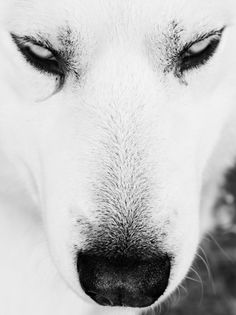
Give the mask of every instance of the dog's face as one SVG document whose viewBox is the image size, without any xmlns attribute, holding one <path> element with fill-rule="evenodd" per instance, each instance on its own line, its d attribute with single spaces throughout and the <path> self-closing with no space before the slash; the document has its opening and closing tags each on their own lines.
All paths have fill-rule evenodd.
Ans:
<svg viewBox="0 0 236 315">
<path fill-rule="evenodd" d="M 2 35 L 8 50 L 3 81 L 8 87 L 12 84 L 17 95 L 14 99 L 5 87 L 3 93 L 5 101 L 1 106 L 1 139 L 3 146 L 17 165 L 21 166 L 36 199 L 48 238 L 52 256 L 65 281 L 82 297 L 89 301 L 104 305 L 135 307 L 144 307 L 163 300 L 179 285 L 189 268 L 195 254 L 202 231 L 201 216 L 199 209 L 205 169 L 233 103 L 233 83 L 235 79 L 235 55 L 234 6 L 232 1 L 179 0 L 121 1 L 78 0 L 38 1 L 34 0 L 13 0 L 4 6 L 4 20 L 5 30 Z"/>
</svg>

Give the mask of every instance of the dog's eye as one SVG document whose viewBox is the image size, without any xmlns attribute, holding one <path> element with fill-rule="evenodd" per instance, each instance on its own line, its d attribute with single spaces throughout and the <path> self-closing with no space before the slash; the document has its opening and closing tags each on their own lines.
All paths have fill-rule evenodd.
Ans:
<svg viewBox="0 0 236 315">
<path fill-rule="evenodd" d="M 48 59 L 52 60 L 55 59 L 55 58 L 52 52 L 49 50 L 45 48 L 38 45 L 30 44 L 32 43 L 27 43 L 25 46 L 25 48 L 28 47 L 28 49 L 31 53 L 32 54 L 37 57 L 43 59 Z"/>
<path fill-rule="evenodd" d="M 64 72 L 63 65 L 57 53 L 51 49 L 43 46 L 43 44 L 27 39 L 29 38 L 19 37 L 15 35 L 11 35 L 18 48 L 26 60 L 28 62 L 37 69 L 44 72 L 55 75 L 63 76 Z"/>
<path fill-rule="evenodd" d="M 183 50 L 180 55 L 180 58 L 179 69 L 182 74 L 185 71 L 193 69 L 205 64 L 214 54 L 220 42 L 223 30 L 222 30 L 199 39 L 196 41 L 187 45 Z"/>
</svg>

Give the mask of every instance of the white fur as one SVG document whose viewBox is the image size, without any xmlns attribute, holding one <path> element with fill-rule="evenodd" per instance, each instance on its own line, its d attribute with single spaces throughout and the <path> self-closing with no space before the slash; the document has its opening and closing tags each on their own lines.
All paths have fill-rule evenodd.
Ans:
<svg viewBox="0 0 236 315">
<path fill-rule="evenodd" d="M 152 218 L 157 230 L 167 235 L 162 241 L 162 250 L 173 251 L 175 256 L 169 285 L 161 301 L 170 295 L 180 283 L 186 274 L 194 257 L 201 235 L 214 225 L 211 210 L 218 195 L 224 172 L 233 162 L 236 140 L 234 128 L 236 121 L 235 100 L 236 66 L 235 52 L 236 46 L 235 26 L 236 6 L 232 0 L 164 0 L 136 1 L 68 0 L 9 0 L 0 0 L 0 90 L 1 94 L 0 111 L 0 313 L 5 315 L 28 314 L 38 315 L 115 314 L 135 314 L 134 310 L 111 309 L 99 307 L 84 294 L 79 284 L 73 259 L 74 247 L 81 248 L 84 242 L 83 230 L 76 220 L 85 219 L 95 226 L 96 222 L 92 185 L 99 181 L 107 165 L 115 165 L 106 147 L 116 148 L 121 155 L 121 163 L 117 170 L 118 175 L 125 180 L 131 170 L 125 168 L 125 152 L 130 152 L 130 158 L 138 149 L 144 152 L 142 166 L 152 184 L 151 200 Z M 84 74 L 80 82 L 70 75 L 62 90 L 51 97 L 55 84 L 55 79 L 37 71 L 25 62 L 9 36 L 9 32 L 25 35 L 37 32 L 46 33 L 54 44 L 58 45 L 57 32 L 68 26 L 75 31 L 80 51 L 78 62 Z M 164 43 L 164 35 L 171 31 L 171 21 L 178 21 L 184 29 L 183 40 L 190 41 L 195 33 L 227 26 L 219 50 L 207 64 L 186 74 L 187 86 L 171 74 L 164 75 L 160 60 Z M 118 145 L 112 138 L 112 134 L 117 136 Z"/>
</svg>

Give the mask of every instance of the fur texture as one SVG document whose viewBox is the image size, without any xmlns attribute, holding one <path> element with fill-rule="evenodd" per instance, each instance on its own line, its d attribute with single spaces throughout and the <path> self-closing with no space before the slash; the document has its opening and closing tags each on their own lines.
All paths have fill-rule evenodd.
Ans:
<svg viewBox="0 0 236 315">
<path fill-rule="evenodd" d="M 220 193 L 225 171 L 234 163 L 236 139 L 235 128 L 236 114 L 235 105 L 236 62 L 235 57 L 236 40 L 235 31 L 236 7 L 233 0 L 130 1 L 74 0 L 12 0 L 8 1 L 0 0 L 0 62 L 1 66 L 0 81 L 0 241 L 1 245 L 0 292 L 0 313 L 5 315 L 94 314 L 135 314 L 139 310 L 102 308 L 86 296 L 79 284 L 75 260 L 77 251 L 92 248 L 103 248 L 107 255 L 132 252 L 139 256 L 151 254 L 158 251 L 169 253 L 172 257 L 171 274 L 168 288 L 157 304 L 166 299 L 183 280 L 192 262 L 202 235 L 215 225 L 212 211 Z M 29 37 L 50 45 L 65 61 L 63 82 L 56 76 L 39 71 L 26 62 L 12 38 L 11 33 L 26 41 Z M 205 65 L 182 74 L 176 70 L 178 52 L 188 43 L 205 34 L 225 28 L 218 50 Z"/>
</svg>

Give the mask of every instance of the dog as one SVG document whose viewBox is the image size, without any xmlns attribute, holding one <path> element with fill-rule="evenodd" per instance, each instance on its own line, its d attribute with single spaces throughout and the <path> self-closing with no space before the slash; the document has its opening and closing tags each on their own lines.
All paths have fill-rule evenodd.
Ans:
<svg viewBox="0 0 236 315">
<path fill-rule="evenodd" d="M 0 282 L 0 313 L 6 315 L 43 315 L 135 314 L 159 305 L 171 296 L 184 279 L 192 263 L 202 236 L 215 227 L 214 207 L 223 193 L 224 174 L 234 164 L 236 140 L 235 124 L 236 118 L 235 102 L 236 64 L 236 6 L 233 0 L 151 0 L 147 1 L 55 0 L 1 0 L 0 5 L 0 66 L 0 183 L 0 241 L 1 245 Z"/>
</svg>

